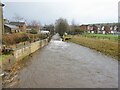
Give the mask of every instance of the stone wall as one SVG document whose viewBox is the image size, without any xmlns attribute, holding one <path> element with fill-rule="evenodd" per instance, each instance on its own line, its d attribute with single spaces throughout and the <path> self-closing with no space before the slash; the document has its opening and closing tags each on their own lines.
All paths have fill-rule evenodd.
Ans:
<svg viewBox="0 0 120 90">
<path fill-rule="evenodd" d="M 41 41 L 36 41 L 38 42 L 31 43 L 31 53 L 33 53 L 40 48 L 41 48 L 41 44 L 40 46 Z"/>
<path fill-rule="evenodd" d="M 14 55 L 17 60 L 21 59 L 31 54 L 31 53 L 35 53 L 34 52 L 48 44 L 48 39 L 44 39 L 44 40 L 37 41 L 30 44 L 25 45 L 20 48 L 16 48 L 16 50 L 14 50 Z"/>
<path fill-rule="evenodd" d="M 27 56 L 28 56 L 36 51 L 41 48 L 47 45 L 48 43 L 49 38 L 48 40 L 48 38 L 43 40 L 37 41 L 32 43 L 17 47 L 13 52 L 13 56 L 12 54 L 10 57 L 3 61 L 5 62 L 2 62 L 3 66 L 3 70 L 4 70 L 12 66 L 16 61 L 21 60 Z M 9 60 L 10 58 L 10 62 L 9 64 Z"/>
</svg>

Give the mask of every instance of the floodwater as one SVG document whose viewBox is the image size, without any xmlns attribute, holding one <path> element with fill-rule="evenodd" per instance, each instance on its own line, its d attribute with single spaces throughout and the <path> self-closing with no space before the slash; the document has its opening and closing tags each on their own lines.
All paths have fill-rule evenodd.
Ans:
<svg viewBox="0 0 120 90">
<path fill-rule="evenodd" d="M 64 42 L 59 39 L 61 38 L 57 35 L 54 35 L 50 43 L 46 46 L 40 50 L 39 50 L 34 54 L 33 54 L 28 63 L 28 66 L 21 70 L 19 75 L 20 81 L 18 85 L 14 87 L 21 88 L 117 88 L 118 86 L 118 64 L 117 60 L 115 60 L 100 53 L 90 49 L 76 44 Z"/>
</svg>

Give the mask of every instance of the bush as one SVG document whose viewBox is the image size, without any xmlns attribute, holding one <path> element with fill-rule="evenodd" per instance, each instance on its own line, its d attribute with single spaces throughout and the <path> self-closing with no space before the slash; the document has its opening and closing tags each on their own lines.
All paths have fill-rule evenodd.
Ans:
<svg viewBox="0 0 120 90">
<path fill-rule="evenodd" d="M 4 34 L 3 37 L 3 42 L 2 40 L 3 44 L 9 45 L 18 44 L 18 43 L 28 41 L 33 42 L 40 39 L 44 39 L 48 37 L 48 35 L 42 34 L 43 35 L 39 34 L 35 34 L 21 33 L 16 33 L 12 34 Z"/>
<path fill-rule="evenodd" d="M 48 35 L 46 34 L 40 34 L 39 37 L 40 39 L 44 39 L 48 37 Z"/>
<path fill-rule="evenodd" d="M 9 45 L 17 44 L 21 42 L 24 42 L 29 40 L 29 35 L 27 34 L 16 33 L 14 34 L 7 34 L 3 35 L 3 40 L 4 44 Z"/>
<path fill-rule="evenodd" d="M 30 33 L 33 34 L 37 34 L 37 31 L 35 30 L 31 30 Z"/>
</svg>

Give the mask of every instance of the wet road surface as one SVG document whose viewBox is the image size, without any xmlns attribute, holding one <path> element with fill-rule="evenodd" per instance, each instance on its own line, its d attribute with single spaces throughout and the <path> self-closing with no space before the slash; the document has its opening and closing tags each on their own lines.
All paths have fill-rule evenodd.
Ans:
<svg viewBox="0 0 120 90">
<path fill-rule="evenodd" d="M 17 88 L 117 88 L 118 86 L 118 64 L 117 60 L 115 60 L 100 53 L 90 49 L 76 44 L 59 41 L 59 36 L 55 35 L 57 36 L 54 36 L 50 43 L 45 47 L 35 53 L 30 59 L 28 63 L 28 66 L 21 70 L 19 75 L 20 79 L 20 83 L 18 84 Z"/>
</svg>

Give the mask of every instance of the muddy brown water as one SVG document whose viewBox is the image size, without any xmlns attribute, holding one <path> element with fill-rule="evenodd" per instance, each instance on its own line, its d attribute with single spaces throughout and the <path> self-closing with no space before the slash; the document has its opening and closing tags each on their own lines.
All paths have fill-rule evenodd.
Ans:
<svg viewBox="0 0 120 90">
<path fill-rule="evenodd" d="M 19 76 L 20 80 L 19 84 L 14 88 L 117 88 L 118 86 L 118 62 L 112 58 L 105 56 L 100 53 L 90 49 L 76 44 L 64 42 L 60 40 L 58 35 L 55 35 L 49 44 L 40 50 L 33 54 L 31 58 L 29 58 L 28 64 L 25 68 L 21 70 Z"/>
</svg>

